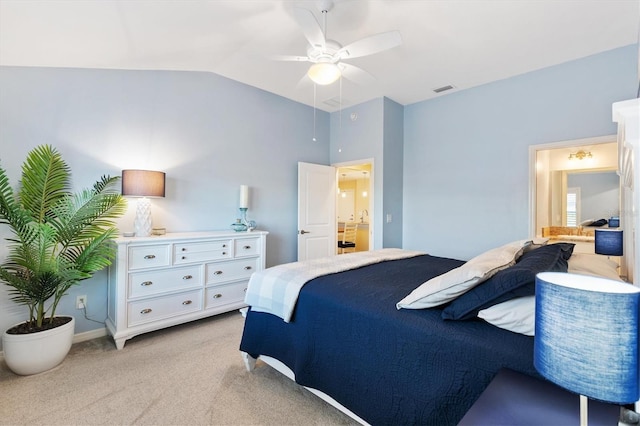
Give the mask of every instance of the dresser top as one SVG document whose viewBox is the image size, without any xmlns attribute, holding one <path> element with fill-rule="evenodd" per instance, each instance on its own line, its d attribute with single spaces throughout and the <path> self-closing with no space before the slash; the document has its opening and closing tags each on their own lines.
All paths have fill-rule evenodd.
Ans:
<svg viewBox="0 0 640 426">
<path fill-rule="evenodd" d="M 120 236 L 113 241 L 118 244 L 145 243 L 162 242 L 169 242 L 179 240 L 192 240 L 218 238 L 244 238 L 266 236 L 268 231 L 255 230 L 251 231 L 243 231 L 239 232 L 224 230 L 218 231 L 206 231 L 186 232 L 168 233 L 158 236 L 154 235 L 146 237 L 128 237 Z"/>
</svg>

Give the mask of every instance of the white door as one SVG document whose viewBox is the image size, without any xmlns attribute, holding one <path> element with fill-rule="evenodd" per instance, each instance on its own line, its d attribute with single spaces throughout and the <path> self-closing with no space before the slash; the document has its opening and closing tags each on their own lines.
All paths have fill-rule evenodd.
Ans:
<svg viewBox="0 0 640 426">
<path fill-rule="evenodd" d="M 329 166 L 299 162 L 298 167 L 298 261 L 328 256 L 336 254 L 337 239 L 336 218 L 336 168 Z"/>
</svg>

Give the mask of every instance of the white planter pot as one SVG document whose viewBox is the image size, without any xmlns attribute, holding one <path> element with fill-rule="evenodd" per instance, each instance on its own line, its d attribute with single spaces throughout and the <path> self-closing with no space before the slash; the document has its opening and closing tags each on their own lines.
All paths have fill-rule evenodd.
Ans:
<svg viewBox="0 0 640 426">
<path fill-rule="evenodd" d="M 7 365 L 14 373 L 21 375 L 31 375 L 46 371 L 60 364 L 64 359 L 70 350 L 74 335 L 75 320 L 72 316 L 71 321 L 64 325 L 56 328 L 36 333 L 15 335 L 4 332 L 2 339 L 4 358 Z"/>
</svg>

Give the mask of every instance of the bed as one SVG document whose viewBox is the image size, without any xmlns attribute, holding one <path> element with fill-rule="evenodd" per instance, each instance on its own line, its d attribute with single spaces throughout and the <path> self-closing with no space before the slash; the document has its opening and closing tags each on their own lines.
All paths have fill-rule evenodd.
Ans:
<svg viewBox="0 0 640 426">
<path fill-rule="evenodd" d="M 526 328 L 533 328 L 533 298 L 535 273 L 548 270 L 568 272 L 573 244 L 538 245 L 522 240 L 489 251 L 468 262 L 409 252 L 406 257 L 381 261 L 309 279 L 300 289 L 294 308 L 289 318 L 251 308 L 247 313 L 240 348 L 250 370 L 258 357 L 322 397 L 361 423 L 378 424 L 454 425 L 459 421 L 502 367 L 537 377 L 533 364 L 533 339 Z M 489 312 L 514 302 L 520 303 L 518 310 L 524 314 L 504 328 L 504 321 L 514 310 L 491 317 Z M 582 267 L 595 269 L 592 258 L 581 258 Z M 438 287 L 436 294 L 421 295 L 420 289 Z M 478 269 L 487 270 L 486 274 L 474 282 L 465 279 L 478 276 Z M 455 286 L 440 278 L 448 276 L 464 284 Z M 355 253 L 333 257 L 338 258 L 359 255 Z M 409 300 L 409 305 L 401 307 L 401 302 Z"/>
<path fill-rule="evenodd" d="M 520 249 L 502 252 L 489 251 L 467 262 L 415 253 L 365 264 L 350 265 L 303 281 L 296 278 L 297 291 L 282 293 L 295 296 L 285 309 L 269 310 L 261 301 L 249 298 L 256 273 L 252 276 L 247 295 L 248 308 L 240 349 L 249 370 L 254 369 L 259 358 L 363 424 L 422 424 L 453 425 L 459 421 L 501 368 L 507 368 L 527 375 L 538 376 L 533 366 L 533 344 L 535 273 L 547 270 L 594 275 L 619 280 L 617 264 L 603 256 L 574 252 L 572 244 L 529 241 Z M 618 124 L 621 181 L 623 185 L 621 221 L 626 235 L 621 273 L 636 284 L 640 267 L 640 239 L 633 237 L 640 228 L 640 215 L 636 214 L 640 195 L 640 174 L 632 172 L 639 153 L 637 123 L 638 99 L 614 104 L 614 119 Z M 442 277 L 453 277 L 461 285 L 453 285 Z M 439 290 L 432 294 L 423 290 L 435 287 Z M 363 256 L 355 253 L 333 257 Z M 470 278 L 482 268 L 486 272 Z"/>
</svg>

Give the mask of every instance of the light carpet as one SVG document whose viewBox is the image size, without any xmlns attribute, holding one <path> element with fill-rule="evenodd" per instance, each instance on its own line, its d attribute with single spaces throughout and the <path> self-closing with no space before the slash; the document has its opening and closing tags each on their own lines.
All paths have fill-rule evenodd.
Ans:
<svg viewBox="0 0 640 426">
<path fill-rule="evenodd" d="M 4 362 L 0 363 L 0 424 L 7 425 L 267 425 L 353 425 L 357 423 L 331 406 L 260 361 L 253 372 L 247 372 L 238 349 L 243 325 L 243 317 L 236 311 L 142 335 L 127 341 L 123 350 L 117 351 L 110 336 L 75 344 L 64 362 L 53 370 L 34 376 L 18 376 L 9 371 Z"/>
</svg>

